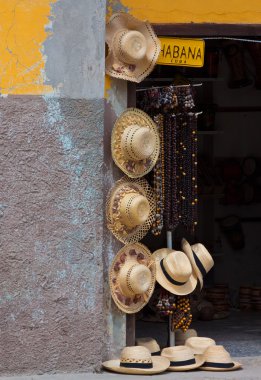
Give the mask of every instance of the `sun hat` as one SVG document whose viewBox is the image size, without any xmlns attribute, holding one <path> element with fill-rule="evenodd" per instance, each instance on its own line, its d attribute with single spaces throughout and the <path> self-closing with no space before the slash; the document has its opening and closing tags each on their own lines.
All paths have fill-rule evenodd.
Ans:
<svg viewBox="0 0 261 380">
<path fill-rule="evenodd" d="M 153 120 L 144 112 L 136 108 L 128 108 L 118 117 L 114 125 L 111 138 L 111 143 L 112 157 L 116 165 L 127 175 L 132 178 L 139 178 L 150 172 L 156 163 L 160 152 L 160 140 L 157 127 Z"/>
<path fill-rule="evenodd" d="M 183 332 L 182 330 L 178 329 L 176 330 L 175 331 L 175 345 L 185 345 L 186 340 L 191 337 L 196 337 L 197 335 L 197 331 L 193 329 L 188 329 L 187 331 Z"/>
<path fill-rule="evenodd" d="M 206 337 L 189 337 L 184 344 L 192 350 L 194 354 L 199 354 L 199 355 L 203 354 L 208 347 L 216 344 L 214 340 L 210 338 Z"/>
<path fill-rule="evenodd" d="M 238 369 L 242 367 L 243 366 L 239 363 L 234 361 L 233 362 L 230 356 L 229 352 L 227 352 L 223 346 L 219 345 L 213 345 L 209 347 L 208 347 L 204 353 L 203 355 L 204 359 L 204 364 L 199 368 L 203 370 L 214 371 L 230 371 Z"/>
<path fill-rule="evenodd" d="M 156 280 L 163 288 L 167 290 L 171 293 L 177 295 L 186 295 L 192 293 L 195 288 L 197 284 L 197 277 L 193 274 L 191 265 L 188 258 L 183 252 L 179 251 L 175 251 L 167 248 L 156 250 L 153 254 L 156 264 Z"/>
<path fill-rule="evenodd" d="M 149 375 L 164 372 L 168 368 L 170 363 L 168 359 L 164 357 L 160 356 L 152 356 L 150 352 L 146 347 L 140 346 L 132 346 L 128 347 L 125 347 L 121 352 L 120 358 L 115 360 L 110 360 L 102 363 L 103 367 L 111 371 L 120 373 L 131 374 Z"/>
<path fill-rule="evenodd" d="M 150 351 L 152 356 L 159 355 L 160 355 L 161 349 L 160 351 L 160 347 L 156 340 L 150 337 L 144 337 L 142 338 L 136 338 L 136 345 L 145 347 Z"/>
<path fill-rule="evenodd" d="M 170 360 L 170 365 L 168 369 L 168 371 L 187 371 L 195 369 L 201 367 L 204 362 L 204 358 L 200 356 L 195 356 L 191 349 L 189 347 L 183 346 L 177 346 L 173 347 L 170 347 L 164 348 L 160 354 Z"/>
<path fill-rule="evenodd" d="M 182 241 L 182 249 L 188 257 L 192 265 L 193 271 L 195 272 L 198 279 L 200 283 L 201 289 L 203 286 L 203 278 L 210 270 L 213 267 L 214 263 L 213 259 L 211 255 L 203 244 L 199 243 L 192 245 L 189 244 L 187 240 L 183 238 Z"/>
<path fill-rule="evenodd" d="M 154 220 L 155 202 L 155 195 L 151 187 L 145 179 L 141 179 L 133 180 L 125 177 L 116 182 L 116 183 L 109 193 L 107 199 L 106 208 L 107 226 L 117 239 L 126 244 L 136 242 L 142 239 L 148 232 Z"/>
<path fill-rule="evenodd" d="M 129 244 L 120 249 L 113 261 L 110 270 L 110 275 L 109 280 L 112 298 L 119 309 L 128 314 L 135 313 L 142 309 L 148 302 L 153 293 L 155 285 L 155 261 L 147 247 L 139 242 L 134 244 Z"/>
<path fill-rule="evenodd" d="M 112 16 L 106 25 L 106 41 L 109 51 L 105 63 L 105 69 L 107 74 L 113 77 L 127 80 L 139 83 L 152 71 L 160 54 L 161 44 L 150 24 L 146 21 L 139 20 L 128 14 L 119 12 L 112 15 Z"/>
</svg>

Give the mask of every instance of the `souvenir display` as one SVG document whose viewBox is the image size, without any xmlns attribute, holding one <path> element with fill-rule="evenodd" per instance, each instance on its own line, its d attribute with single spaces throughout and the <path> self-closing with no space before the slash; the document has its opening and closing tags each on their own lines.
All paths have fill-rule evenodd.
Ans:
<svg viewBox="0 0 261 380">
<path fill-rule="evenodd" d="M 203 355 L 204 359 L 204 363 L 200 368 L 201 370 L 212 371 L 229 371 L 236 370 L 242 367 L 240 363 L 233 361 L 230 356 L 229 352 L 227 352 L 223 346 L 219 345 L 210 345 L 205 351 Z"/>
<path fill-rule="evenodd" d="M 201 289 L 203 286 L 203 279 L 213 266 L 215 264 L 211 255 L 203 244 L 199 243 L 192 245 L 189 244 L 186 239 L 182 238 L 182 249 L 188 257 L 191 263 L 193 270 L 195 273 L 200 283 Z"/>
<path fill-rule="evenodd" d="M 203 355 L 207 348 L 216 344 L 214 340 L 210 338 L 206 337 L 191 337 L 186 340 L 185 345 L 190 348 L 195 355 Z"/>
<path fill-rule="evenodd" d="M 153 293 L 155 285 L 155 262 L 153 257 L 147 247 L 139 243 L 129 244 L 123 247 L 116 255 L 112 263 L 110 271 L 110 278 L 109 278 L 111 293 L 113 299 L 118 308 L 128 314 L 135 313 L 142 309 L 148 302 Z"/>
<path fill-rule="evenodd" d="M 143 338 L 137 338 L 136 341 L 136 345 L 138 346 L 142 346 L 147 348 L 150 352 L 152 356 L 159 355 L 160 355 L 161 352 L 160 347 L 156 340 L 150 337 L 145 337 Z"/>
<path fill-rule="evenodd" d="M 109 193 L 106 206 L 107 226 L 117 239 L 126 244 L 139 241 L 145 236 L 151 227 L 155 211 L 156 201 L 154 193 L 148 183 L 145 179 L 141 179 L 133 180 L 125 177 L 116 182 L 116 183 Z"/>
<path fill-rule="evenodd" d="M 190 303 L 190 298 L 187 296 L 177 296 L 176 305 L 176 309 L 173 313 L 171 322 L 172 326 L 172 331 L 174 331 L 180 329 L 184 332 L 186 332 L 189 328 L 191 324 L 192 320 L 191 308 Z"/>
<path fill-rule="evenodd" d="M 168 347 L 163 349 L 161 355 L 165 357 L 170 361 L 170 365 L 168 369 L 168 371 L 172 371 L 176 372 L 193 370 L 198 368 L 202 366 L 204 362 L 204 360 L 203 356 L 198 355 L 194 355 L 194 354 L 190 348 L 186 346 L 178 346 L 174 347 Z"/>
<path fill-rule="evenodd" d="M 128 176 L 132 178 L 139 178 L 150 172 L 156 163 L 160 153 L 160 140 L 157 126 L 149 116 L 144 112 L 135 108 L 128 108 L 118 117 L 114 125 L 111 138 L 111 143 L 112 157 L 116 165 Z"/>
<path fill-rule="evenodd" d="M 160 40 L 158 39 L 151 26 L 147 21 L 141 21 L 137 19 L 129 14 L 120 12 L 113 14 L 106 26 L 106 41 L 109 51 L 105 61 L 105 70 L 107 74 L 113 77 L 139 83 L 150 74 L 154 67 L 160 53 L 161 45 Z"/>
<path fill-rule="evenodd" d="M 175 296 L 164 289 L 162 288 L 160 292 L 160 294 L 156 307 L 157 308 L 160 315 L 163 316 L 169 316 L 173 314 L 173 313 L 176 309 L 176 298 Z"/>
<path fill-rule="evenodd" d="M 121 352 L 120 358 L 115 360 L 110 360 L 102 363 L 103 367 L 108 370 L 119 373 L 128 374 L 150 375 L 160 373 L 165 371 L 169 367 L 170 361 L 166 358 L 162 356 L 152 356 L 150 352 L 146 347 L 140 346 L 133 346 L 129 347 L 125 347 Z"/>
</svg>

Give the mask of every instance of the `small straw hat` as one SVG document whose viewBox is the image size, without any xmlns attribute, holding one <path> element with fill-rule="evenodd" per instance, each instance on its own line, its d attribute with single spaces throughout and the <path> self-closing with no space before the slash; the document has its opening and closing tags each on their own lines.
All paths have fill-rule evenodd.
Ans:
<svg viewBox="0 0 261 380">
<path fill-rule="evenodd" d="M 153 69 L 160 53 L 161 46 L 160 42 L 149 23 L 139 20 L 128 14 L 124 13 L 115 13 L 112 16 L 106 26 L 106 42 L 108 45 L 109 51 L 105 63 L 106 74 L 107 74 L 113 77 L 139 83 L 147 76 L 148 76 Z"/>
<path fill-rule="evenodd" d="M 161 355 L 165 357 L 170 360 L 170 366 L 167 371 L 187 371 L 195 369 L 201 367 L 204 362 L 204 358 L 201 356 L 195 356 L 193 352 L 188 347 L 184 346 L 177 346 L 173 347 L 163 348 Z"/>
<path fill-rule="evenodd" d="M 195 272 L 198 279 L 200 283 L 201 289 L 203 286 L 203 278 L 210 270 L 213 267 L 214 263 L 213 259 L 211 255 L 203 244 L 199 243 L 192 245 L 189 244 L 187 240 L 183 238 L 182 241 L 182 249 L 188 257 L 192 265 L 193 271 Z"/>
<path fill-rule="evenodd" d="M 190 348 L 193 352 L 195 354 L 203 354 L 207 348 L 216 344 L 214 340 L 210 338 L 206 337 L 191 337 L 186 340 L 185 345 Z"/>
<path fill-rule="evenodd" d="M 179 251 L 175 251 L 167 248 L 163 248 L 158 250 L 153 253 L 156 263 L 156 280 L 163 288 L 176 295 L 186 295 L 192 293 L 196 287 L 197 283 L 197 277 L 193 274 L 191 265 L 188 258 L 183 252 Z"/>
<path fill-rule="evenodd" d="M 155 262 L 150 252 L 147 247 L 139 243 L 129 244 L 123 247 L 116 255 L 112 263 L 110 270 L 110 276 L 109 280 L 112 298 L 120 310 L 128 314 L 135 313 L 142 309 L 148 302 L 153 293 L 155 285 Z"/>
<path fill-rule="evenodd" d="M 157 127 L 151 118 L 144 112 L 136 108 L 128 108 L 120 115 L 116 121 L 112 132 L 111 143 L 112 157 L 115 163 L 128 177 L 135 178 L 141 177 L 150 172 L 156 163 L 160 152 L 160 140 Z"/>
<path fill-rule="evenodd" d="M 176 330 L 175 331 L 175 345 L 185 345 L 186 340 L 191 337 L 196 337 L 197 335 L 197 331 L 193 329 L 188 329 L 187 331 L 183 332 L 182 330 L 178 329 Z"/>
<path fill-rule="evenodd" d="M 152 356 L 150 352 L 146 347 L 140 346 L 132 346 L 130 347 L 125 347 L 121 352 L 120 359 L 105 361 L 107 362 L 102 363 L 103 367 L 111 371 L 119 373 L 131 374 L 150 375 L 159 373 L 164 372 L 168 368 L 170 363 L 168 359 L 164 357 L 160 356 Z"/>
<path fill-rule="evenodd" d="M 133 180 L 125 177 L 118 181 L 108 194 L 106 206 L 107 226 L 117 239 L 126 244 L 136 242 L 142 239 L 148 232 L 154 220 L 155 203 L 155 194 L 145 179 L 141 179 Z"/>
<path fill-rule="evenodd" d="M 223 346 L 219 345 L 213 345 L 209 347 L 208 347 L 204 353 L 203 355 L 204 359 L 204 363 L 200 368 L 200 369 L 210 371 L 230 371 L 238 369 L 242 367 L 240 363 L 232 361 L 229 352 L 227 352 Z"/>
<path fill-rule="evenodd" d="M 160 355 L 161 349 L 160 351 L 160 347 L 158 344 L 156 340 L 150 337 L 145 337 L 143 338 L 137 338 L 136 341 L 136 345 L 145 347 L 150 351 L 152 356 L 159 355 Z"/>
</svg>

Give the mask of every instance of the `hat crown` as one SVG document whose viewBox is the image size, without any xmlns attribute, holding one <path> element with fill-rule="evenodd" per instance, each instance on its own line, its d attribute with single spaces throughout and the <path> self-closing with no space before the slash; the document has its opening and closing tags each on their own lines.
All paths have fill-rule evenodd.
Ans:
<svg viewBox="0 0 261 380">
<path fill-rule="evenodd" d="M 213 267 L 214 263 L 213 259 L 209 252 L 203 244 L 199 243 L 198 243 L 191 246 L 192 250 L 194 253 L 198 258 L 202 264 L 206 271 L 208 273 L 212 267 Z"/>
<path fill-rule="evenodd" d="M 144 58 L 146 53 L 147 48 L 147 44 L 146 39 L 142 33 L 138 31 L 125 29 L 119 31 L 114 38 L 114 51 L 116 55 L 119 59 L 128 64 L 135 64 Z"/>
<path fill-rule="evenodd" d="M 160 351 L 160 347 L 155 339 L 154 339 L 150 337 L 146 337 L 144 338 L 138 338 L 137 341 L 137 345 L 139 345 L 147 348 L 151 353 L 158 352 Z"/>
<path fill-rule="evenodd" d="M 226 351 L 224 347 L 220 345 L 211 345 L 213 346 L 209 346 L 204 353 L 205 360 L 206 362 L 221 363 L 231 363 L 232 361 L 231 357 L 228 351 Z"/>
<path fill-rule="evenodd" d="M 173 347 L 168 347 L 163 349 L 162 352 L 162 356 L 164 356 L 168 358 L 171 362 L 175 362 L 175 361 L 179 362 L 180 361 L 184 361 L 194 359 L 194 355 L 192 351 L 189 347 L 183 346 L 177 346 Z"/>
<path fill-rule="evenodd" d="M 120 206 L 120 215 L 123 223 L 129 227 L 135 227 L 144 223 L 145 223 L 149 216 L 150 212 L 150 205 L 148 199 L 144 196 L 135 191 L 132 193 L 128 193 L 124 195 L 121 201 Z"/>
<path fill-rule="evenodd" d="M 140 346 L 132 346 L 128 347 L 125 347 L 121 352 L 120 361 L 123 363 L 152 363 L 151 353 L 150 352 L 146 347 Z"/>
<path fill-rule="evenodd" d="M 206 337 L 189 337 L 186 341 L 186 346 L 188 346 L 194 353 L 195 354 L 203 354 L 208 347 L 215 345 L 215 341 L 213 339 Z"/>
<path fill-rule="evenodd" d="M 152 275 L 150 269 L 146 266 L 142 264 L 138 264 L 134 261 L 130 260 L 121 268 L 118 279 L 120 288 L 121 288 L 122 292 L 125 296 L 130 296 L 142 294 L 146 292 L 150 288 L 152 281 Z"/>
<path fill-rule="evenodd" d="M 141 127 L 138 125 L 131 125 L 124 129 L 121 139 L 121 145 L 124 156 L 128 159 L 131 159 L 135 161 L 143 160 L 148 158 L 152 155 L 156 148 L 156 137 L 154 132 L 150 128 L 146 127 Z"/>
<path fill-rule="evenodd" d="M 183 252 L 179 251 L 171 251 L 164 259 L 164 267 L 168 274 L 175 280 L 181 282 L 187 282 L 190 277 L 192 273 L 192 268 L 189 260 Z"/>
</svg>

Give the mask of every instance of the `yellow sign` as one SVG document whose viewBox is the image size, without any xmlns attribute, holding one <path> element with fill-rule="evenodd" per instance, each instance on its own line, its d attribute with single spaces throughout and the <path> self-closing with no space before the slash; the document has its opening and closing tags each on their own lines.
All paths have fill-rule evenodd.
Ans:
<svg viewBox="0 0 261 380">
<path fill-rule="evenodd" d="M 204 40 L 198 39 L 175 38 L 165 37 L 159 37 L 161 44 L 161 52 L 158 59 L 157 64 L 162 65 L 184 66 L 195 67 L 203 67 L 204 63 L 204 56 L 205 44 Z"/>
</svg>

